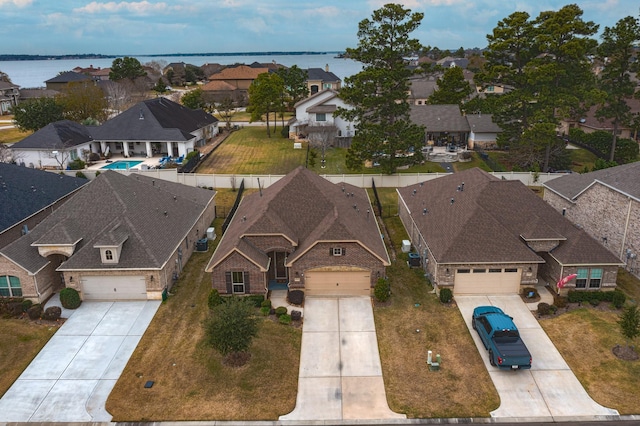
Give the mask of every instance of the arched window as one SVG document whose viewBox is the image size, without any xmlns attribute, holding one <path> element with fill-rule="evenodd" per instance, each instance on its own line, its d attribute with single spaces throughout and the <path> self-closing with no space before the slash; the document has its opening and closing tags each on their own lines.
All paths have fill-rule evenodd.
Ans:
<svg viewBox="0 0 640 426">
<path fill-rule="evenodd" d="M 22 291 L 19 278 L 14 276 L 0 276 L 0 297 L 22 297 Z"/>
<path fill-rule="evenodd" d="M 105 259 L 108 260 L 113 260 L 113 254 L 111 250 L 106 250 L 105 253 Z"/>
</svg>

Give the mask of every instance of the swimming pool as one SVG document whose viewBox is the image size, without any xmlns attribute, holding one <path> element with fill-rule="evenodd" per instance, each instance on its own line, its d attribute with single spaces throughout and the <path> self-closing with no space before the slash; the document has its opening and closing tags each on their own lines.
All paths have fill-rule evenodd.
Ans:
<svg viewBox="0 0 640 426">
<path fill-rule="evenodd" d="M 122 170 L 130 169 L 142 163 L 142 161 L 115 161 L 104 166 L 100 168 L 103 169 L 108 169 L 115 170 L 113 169 Z"/>
</svg>

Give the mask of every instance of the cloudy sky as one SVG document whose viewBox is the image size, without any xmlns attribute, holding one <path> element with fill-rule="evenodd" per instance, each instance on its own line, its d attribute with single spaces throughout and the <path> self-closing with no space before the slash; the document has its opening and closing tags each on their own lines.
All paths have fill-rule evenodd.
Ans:
<svg viewBox="0 0 640 426">
<path fill-rule="evenodd" d="M 40 0 L 0 0 L 0 36 L 2 40 L 0 54 L 56 54 L 97 53 L 115 55 L 131 55 L 181 53 L 214 53 L 280 51 L 342 51 L 347 47 L 356 47 L 358 22 L 389 1 L 367 0 L 325 0 L 312 2 L 301 0 L 139 0 L 122 1 Z M 534 17 L 542 10 L 554 10 L 573 2 L 556 0 L 404 0 L 397 1 L 413 11 L 419 11 L 425 14 L 421 27 L 414 34 L 423 44 L 448 49 L 482 47 L 486 45 L 486 36 L 499 21 L 515 11 L 525 11 Z M 628 15 L 639 16 L 638 2 L 633 0 L 573 0 L 584 10 L 584 18 L 605 26 L 613 26 L 620 19 Z"/>
</svg>

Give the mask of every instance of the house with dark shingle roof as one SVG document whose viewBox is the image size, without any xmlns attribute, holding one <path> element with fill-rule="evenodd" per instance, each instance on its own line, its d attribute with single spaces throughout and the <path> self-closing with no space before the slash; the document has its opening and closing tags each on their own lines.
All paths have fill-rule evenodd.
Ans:
<svg viewBox="0 0 640 426">
<path fill-rule="evenodd" d="M 68 71 L 66 72 L 62 72 L 58 75 L 50 79 L 45 81 L 46 89 L 60 91 L 62 91 L 66 89 L 70 83 L 88 82 L 92 82 L 92 77 L 85 74 L 72 71 Z"/>
<path fill-rule="evenodd" d="M 481 148 L 497 148 L 497 135 L 503 131 L 493 120 L 492 114 L 467 114 L 465 117 L 469 126 L 468 149 Z"/>
<path fill-rule="evenodd" d="M 214 191 L 207 190 L 134 174 L 127 176 L 108 170 L 89 183 L 25 235 L 0 250 L 0 275 L 10 276 L 13 290 L 36 302 L 43 302 L 53 293 L 65 287 L 77 288 L 83 300 L 137 300 L 160 299 L 163 292 L 170 289 L 194 250 L 198 240 L 202 238 L 215 216 Z"/>
<path fill-rule="evenodd" d="M 99 126 L 86 126 L 67 120 L 51 123 L 10 147 L 14 157 L 19 163 L 38 168 L 66 168 L 69 162 L 79 158 L 84 160 L 87 153 L 106 154 L 117 154 L 126 157 L 140 156 L 149 158 L 164 155 L 175 157 L 185 156 L 190 152 L 203 145 L 218 133 L 218 119 L 203 110 L 192 110 L 165 98 L 160 97 L 140 102 L 127 110 Z"/>
<path fill-rule="evenodd" d="M 386 268 L 390 263 L 366 190 L 344 183 L 334 184 L 303 167 L 299 167 L 269 187 L 244 197 L 205 270 L 212 273 L 213 287 L 223 294 L 264 294 L 271 288 L 303 289 L 307 295 L 369 295 L 378 278 L 384 277 Z"/>
<path fill-rule="evenodd" d="M 424 126 L 426 134 L 426 141 L 431 144 L 441 146 L 451 143 L 462 146 L 466 145 L 470 129 L 468 121 L 462 114 L 458 105 L 411 105 L 410 112 L 410 118 L 413 123 Z"/>
<path fill-rule="evenodd" d="M 11 164 L 0 163 L 0 248 L 19 238 L 23 234 L 28 232 L 62 204 L 89 180 L 57 174 Z"/>
<path fill-rule="evenodd" d="M 640 263 L 637 258 L 640 253 L 640 176 L 640 162 L 636 162 L 583 174 L 571 174 L 554 179 L 544 184 L 544 200 L 569 220 L 593 237 L 625 264 L 627 269 L 637 274 Z"/>
<path fill-rule="evenodd" d="M 324 90 L 331 90 L 338 91 L 341 87 L 341 79 L 332 72 L 329 71 L 329 66 L 327 65 L 325 69 L 319 68 L 307 68 L 307 86 L 311 95 Z"/>
<path fill-rule="evenodd" d="M 10 82 L 0 80 L 0 115 L 4 115 L 8 113 L 12 107 L 17 106 L 20 98 L 20 86 L 14 84 Z"/>
<path fill-rule="evenodd" d="M 568 289 L 611 290 L 615 288 L 619 260 L 584 231 L 574 225 L 520 182 L 499 179 L 479 169 L 475 168 L 444 177 L 397 189 L 399 200 L 399 215 L 409 235 L 413 249 L 419 256 L 423 267 L 436 289 L 449 288 L 456 294 L 518 294 L 522 288 L 540 283 L 548 283 L 553 289 L 560 279 L 574 273 L 578 274 L 578 278 L 569 282 L 561 291 L 565 293 Z"/>
</svg>

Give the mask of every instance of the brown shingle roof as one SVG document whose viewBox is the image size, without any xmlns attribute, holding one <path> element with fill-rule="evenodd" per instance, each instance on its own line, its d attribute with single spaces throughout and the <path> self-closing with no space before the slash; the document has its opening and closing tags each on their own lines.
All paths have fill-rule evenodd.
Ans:
<svg viewBox="0 0 640 426">
<path fill-rule="evenodd" d="M 520 182 L 500 180 L 476 168 L 397 190 L 412 214 L 414 220 L 427 240 L 430 249 L 439 263 L 542 262 L 541 258 L 527 246 L 524 239 L 548 240 L 561 240 L 559 247 L 551 252 L 562 264 L 619 264 L 618 259 L 584 232 L 578 229 Z M 427 214 L 421 214 L 426 207 Z"/>
<path fill-rule="evenodd" d="M 220 80 L 215 80 L 211 81 L 200 87 L 204 91 L 231 91 L 236 90 L 236 87 L 224 81 Z"/>
<path fill-rule="evenodd" d="M 243 65 L 238 66 L 225 68 L 209 77 L 209 80 L 252 80 L 257 79 L 258 75 L 269 72 L 268 68 L 254 68 L 249 66 Z"/>
</svg>

